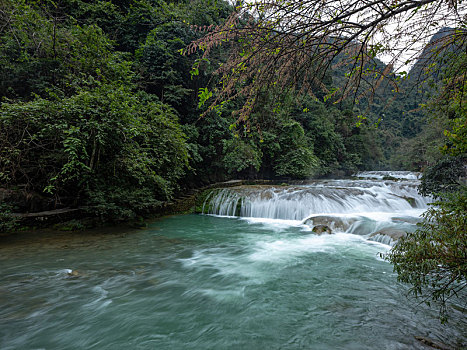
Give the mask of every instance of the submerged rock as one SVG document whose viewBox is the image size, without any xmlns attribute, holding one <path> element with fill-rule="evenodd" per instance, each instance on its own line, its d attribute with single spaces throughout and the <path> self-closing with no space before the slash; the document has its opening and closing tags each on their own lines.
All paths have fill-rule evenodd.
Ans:
<svg viewBox="0 0 467 350">
<path fill-rule="evenodd" d="M 391 220 L 395 222 L 407 223 L 409 224 L 416 225 L 416 224 L 421 222 L 422 220 L 422 218 L 418 217 L 393 217 Z"/>
<path fill-rule="evenodd" d="M 409 203 L 412 208 L 416 208 L 417 206 L 416 199 L 413 197 L 399 195 L 393 194 L 393 196 L 403 199 Z"/>
<path fill-rule="evenodd" d="M 351 218 L 332 216 L 321 215 L 317 216 L 310 217 L 304 220 L 303 224 L 310 225 L 308 226 L 322 225 L 326 226 L 333 230 L 343 231 L 344 232 L 348 230 L 351 225 L 358 220 L 355 218 Z"/>
<path fill-rule="evenodd" d="M 420 336 L 415 336 L 414 338 L 420 342 L 435 349 L 444 350 L 451 350 L 453 349 L 449 346 L 443 343 L 424 337 Z"/>
<path fill-rule="evenodd" d="M 394 245 L 401 237 L 405 237 L 407 233 L 405 231 L 393 228 L 385 228 L 371 234 L 369 238 L 367 238 L 371 241 L 373 241 L 389 245 Z"/>
<path fill-rule="evenodd" d="M 313 227 L 312 232 L 313 232 L 319 235 L 324 234 L 322 233 L 332 234 L 332 230 L 326 225 L 317 225 Z"/>
<path fill-rule="evenodd" d="M 78 277 L 82 275 L 76 270 L 68 270 L 67 275 L 70 277 Z"/>
</svg>

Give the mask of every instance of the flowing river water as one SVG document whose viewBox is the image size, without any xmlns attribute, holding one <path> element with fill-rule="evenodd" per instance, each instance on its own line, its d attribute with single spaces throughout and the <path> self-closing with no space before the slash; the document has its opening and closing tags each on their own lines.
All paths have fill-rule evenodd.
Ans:
<svg viewBox="0 0 467 350">
<path fill-rule="evenodd" d="M 409 173 L 390 173 L 403 181 L 384 180 L 384 173 L 359 174 L 362 180 L 322 180 L 291 186 L 241 186 L 213 192 L 205 204 L 206 215 L 179 215 L 156 220 L 143 230 L 120 228 L 102 229 L 84 233 L 33 233 L 0 238 L 0 349 L 316 349 L 428 349 L 414 337 L 421 336 L 459 348 L 465 347 L 467 323 L 461 311 L 454 310 L 447 326 L 439 323 L 436 310 L 407 297 L 408 287 L 397 282 L 392 266 L 379 256 L 388 251 L 395 240 L 384 233 L 411 231 L 429 201 L 416 193 L 417 176 Z M 311 230 L 314 225 L 324 223 L 333 230 L 333 234 L 315 235 Z"/>
</svg>

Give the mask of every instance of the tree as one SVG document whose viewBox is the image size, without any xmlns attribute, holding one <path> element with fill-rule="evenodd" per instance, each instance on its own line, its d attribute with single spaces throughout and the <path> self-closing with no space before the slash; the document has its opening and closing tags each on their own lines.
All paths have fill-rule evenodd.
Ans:
<svg viewBox="0 0 467 350">
<path fill-rule="evenodd" d="M 0 99 L 0 184 L 13 194 L 6 201 L 11 207 L 1 206 L 0 211 L 42 211 L 68 206 L 80 206 L 104 219 L 122 220 L 145 214 L 157 208 L 170 199 L 179 188 L 178 183 L 188 168 L 188 149 L 177 113 L 172 107 L 138 88 L 131 54 L 115 51 L 115 43 L 97 23 L 107 26 L 108 31 L 121 24 L 119 8 L 106 1 L 89 3 L 69 0 L 58 2 L 50 1 L 4 0 L 0 6 Z M 5 228 L 12 227 L 13 223 L 0 216 Z M 109 18 L 100 15 L 106 12 Z M 30 198 L 41 198 L 37 202 Z"/>
<path fill-rule="evenodd" d="M 463 54 L 467 46 L 467 6 L 465 1 L 457 0 L 372 1 L 322 0 L 291 1 L 287 0 L 239 1 L 233 14 L 221 25 L 210 29 L 204 37 L 191 43 L 184 51 L 187 55 L 200 50 L 207 60 L 212 50 L 221 44 L 229 47 L 229 58 L 216 72 L 220 77 L 220 83 L 214 89 L 208 110 L 217 109 L 223 102 L 241 97 L 246 101 L 238 112 L 237 124 L 248 123 L 261 95 L 261 91 L 276 91 L 280 94 L 293 89 L 296 96 L 309 95 L 313 98 L 323 97 L 324 102 L 363 101 L 371 104 L 378 89 L 390 87 L 397 91 L 401 79 L 408 76 L 404 71 L 394 72 L 417 58 L 422 58 L 427 66 L 418 72 L 433 70 L 433 66 L 449 67 L 435 83 L 442 86 L 437 103 L 453 115 L 450 129 L 445 132 L 448 139 L 444 152 L 457 156 L 465 165 L 466 140 L 466 123 L 465 96 L 467 76 Z M 458 191 L 446 194 L 426 212 L 421 227 L 398 243 L 388 256 L 399 276 L 399 280 L 413 285 L 411 291 L 417 296 L 427 295 L 429 299 L 441 301 L 441 316 L 445 316 L 445 302 L 453 295 L 458 295 L 466 285 L 466 189 L 462 187 Z M 336 87 L 327 83 L 328 71 L 338 69 L 346 77 L 338 81 Z M 454 27 L 434 42 L 428 50 L 424 46 L 434 33 L 445 27 Z M 351 150 L 361 143 L 361 132 L 348 137 L 346 148 Z M 418 132 L 411 121 L 404 120 L 408 136 Z M 382 65 L 376 59 L 382 55 L 390 56 L 390 64 Z M 369 122 L 363 116 L 360 124 Z"/>
<path fill-rule="evenodd" d="M 274 165 L 274 169 L 277 175 L 282 176 L 289 176 L 295 178 L 305 178 L 310 177 L 318 166 L 318 160 L 309 144 L 309 142 L 301 125 L 295 121 L 289 121 L 281 125 L 278 143 L 281 148 Z"/>
<path fill-rule="evenodd" d="M 281 91 L 291 89 L 314 96 L 320 91 L 326 91 L 326 98 L 333 98 L 336 102 L 348 98 L 355 100 L 366 98 L 370 101 L 373 94 L 386 77 L 397 88 L 397 81 L 408 73 L 394 74 L 393 69 L 411 62 L 423 48 L 416 45 L 427 40 L 438 29 L 448 24 L 457 28 L 452 34 L 443 38 L 433 55 L 437 55 L 450 45 L 454 51 L 462 51 L 466 44 L 467 33 L 465 15 L 467 11 L 466 3 L 462 1 L 448 0 L 386 1 L 382 0 L 358 1 L 334 0 L 330 1 L 312 0 L 295 1 L 283 0 L 238 1 L 236 9 L 222 25 L 211 28 L 204 37 L 191 43 L 184 52 L 189 54 L 202 49 L 204 58 L 208 58 L 212 49 L 219 45 L 228 45 L 230 54 L 228 60 L 216 72 L 221 78 L 209 109 L 216 108 L 221 102 L 242 96 L 247 100 L 238 112 L 240 121 L 247 119 L 257 101 L 258 91 L 274 87 Z M 330 90 L 323 82 L 328 70 L 337 66 L 344 67 L 346 78 L 339 87 Z M 392 62 L 384 67 L 375 60 L 378 55 L 389 55 Z"/>
<path fill-rule="evenodd" d="M 224 151 L 225 155 L 223 159 L 223 163 L 228 173 L 235 174 L 242 174 L 247 177 L 252 173 L 254 173 L 254 170 L 258 171 L 261 165 L 261 154 L 260 152 L 251 140 L 241 140 L 237 138 L 232 139 L 223 140 Z"/>
<path fill-rule="evenodd" d="M 6 186 L 22 186 L 28 193 L 37 193 L 54 198 L 61 205 L 84 205 L 103 218 L 124 219 L 149 211 L 171 198 L 177 182 L 184 174 L 188 159 L 185 138 L 173 109 L 142 93 L 133 95 L 129 88 L 113 85 L 103 85 L 94 89 L 83 91 L 69 98 L 51 101 L 40 98 L 28 102 L 6 103 L 0 104 L 0 178 Z"/>
<path fill-rule="evenodd" d="M 392 263 L 400 281 L 411 284 L 411 292 L 417 297 L 423 298 L 428 304 L 432 301 L 440 304 L 440 317 L 443 322 L 448 319 L 447 301 L 458 297 L 458 301 L 465 301 L 467 281 L 467 187 L 463 186 L 459 191 L 445 196 L 423 214 L 424 219 L 421 225 L 415 232 L 400 240 L 386 257 Z"/>
<path fill-rule="evenodd" d="M 456 298 L 462 302 L 466 300 L 467 274 L 467 177 L 466 107 L 467 99 L 464 93 L 467 83 L 465 70 L 458 70 L 467 63 L 466 55 L 460 55 L 454 63 L 444 70 L 443 84 L 440 94 L 433 102 L 432 112 L 440 113 L 451 122 L 450 130 L 445 131 L 445 144 L 441 149 L 444 156 L 424 172 L 419 192 L 436 198 L 436 202 L 423 214 L 423 221 L 418 229 L 399 241 L 386 257 L 392 263 L 400 281 L 411 284 L 411 291 L 415 296 L 424 298 L 429 303 L 430 301 L 439 302 L 441 320 L 446 320 L 448 316 L 447 301 Z"/>
</svg>

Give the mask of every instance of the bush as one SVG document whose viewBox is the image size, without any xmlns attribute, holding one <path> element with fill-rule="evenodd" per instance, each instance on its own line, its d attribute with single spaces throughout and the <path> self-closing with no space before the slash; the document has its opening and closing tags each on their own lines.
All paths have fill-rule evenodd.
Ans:
<svg viewBox="0 0 467 350">
<path fill-rule="evenodd" d="M 12 208 L 11 206 L 4 203 L 0 203 L 0 232 L 7 232 L 14 231 L 15 229 L 18 225 L 18 220 L 19 218 L 12 215 Z"/>
<path fill-rule="evenodd" d="M 99 214 L 104 216 L 111 213 L 111 217 L 132 217 L 138 210 L 157 205 L 152 200 L 146 204 L 146 196 L 158 201 L 166 200 L 171 197 L 178 179 L 182 176 L 187 165 L 188 155 L 184 136 L 173 109 L 143 94 L 135 95 L 123 87 L 111 85 L 103 85 L 59 101 L 37 98 L 33 101 L 20 103 L 3 103 L 0 115 L 0 174 L 9 186 L 25 184 L 28 192 L 35 191 L 55 198 L 69 205 L 97 206 Z M 107 201 L 109 206 L 106 211 L 101 208 Z"/>
<path fill-rule="evenodd" d="M 394 265 L 394 269 L 398 274 L 398 280 L 412 285 L 410 290 L 415 296 L 424 298 L 427 303 L 431 301 L 440 302 L 440 317 L 444 322 L 447 318 L 447 312 L 446 303 L 449 299 L 458 297 L 462 302 L 466 297 L 464 289 L 467 283 L 467 187 L 462 187 L 458 192 L 447 194 L 423 214 L 424 219 L 419 228 L 414 233 L 408 233 L 407 237 L 400 239 L 393 249 L 386 257 Z"/>
</svg>

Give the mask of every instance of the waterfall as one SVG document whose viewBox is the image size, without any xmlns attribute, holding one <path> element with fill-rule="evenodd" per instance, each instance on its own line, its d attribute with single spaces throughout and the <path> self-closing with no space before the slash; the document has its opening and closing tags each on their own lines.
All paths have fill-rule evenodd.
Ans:
<svg viewBox="0 0 467 350">
<path fill-rule="evenodd" d="M 208 199 L 210 205 L 206 205 L 205 213 L 218 215 L 291 220 L 303 220 L 313 215 L 328 214 L 354 214 L 378 212 L 395 213 L 404 213 L 415 208 L 426 209 L 430 199 L 418 195 L 415 181 L 402 182 L 370 180 L 327 180 L 323 181 L 316 181 L 306 185 L 296 186 L 241 186 L 223 189 Z"/>
<path fill-rule="evenodd" d="M 421 173 L 417 172 L 403 171 L 368 171 L 366 172 L 359 172 L 353 175 L 358 178 L 375 179 L 379 179 L 379 180 L 387 178 L 393 179 L 397 179 L 414 180 L 420 179 Z"/>
<path fill-rule="evenodd" d="M 277 186 L 263 185 L 234 187 L 213 191 L 206 201 L 203 210 L 204 214 L 244 218 L 251 221 L 285 220 L 307 228 L 325 225 L 333 232 L 340 232 L 364 236 L 369 240 L 392 246 L 399 238 L 416 229 L 416 224 L 421 220 L 420 215 L 426 210 L 431 199 L 420 195 L 416 189 L 419 183 L 418 174 L 407 172 L 370 172 L 357 174 L 360 179 L 346 180 L 315 180 L 297 185 Z M 392 181 L 385 177 L 391 175 Z"/>
</svg>

